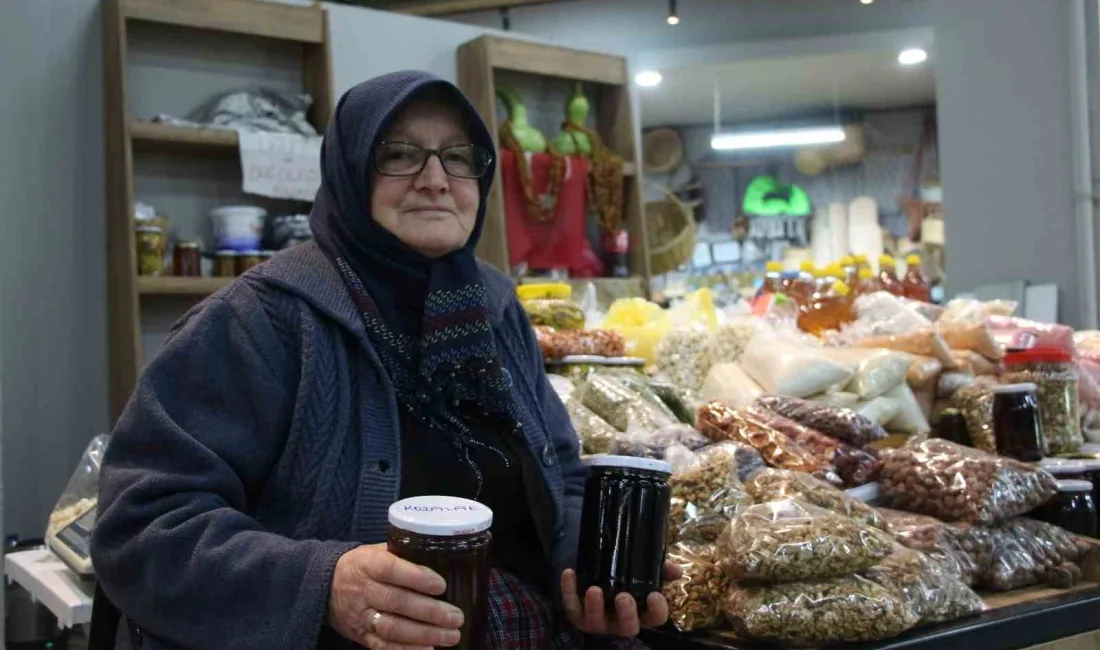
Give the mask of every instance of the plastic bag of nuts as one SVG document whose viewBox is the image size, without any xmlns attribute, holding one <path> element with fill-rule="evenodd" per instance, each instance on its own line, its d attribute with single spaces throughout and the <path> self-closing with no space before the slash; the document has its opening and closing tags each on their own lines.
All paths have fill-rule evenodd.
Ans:
<svg viewBox="0 0 1100 650">
<path fill-rule="evenodd" d="M 750 502 L 747 494 L 738 476 L 737 459 L 738 450 L 731 444 L 717 444 L 700 450 L 689 464 L 676 469 L 669 481 L 671 490 L 668 540 L 695 543 L 713 543 L 739 510 Z"/>
<path fill-rule="evenodd" d="M 824 579 L 841 576 L 870 567 L 888 555 L 893 550 L 893 542 L 886 533 L 836 513 L 797 500 L 790 499 L 754 505 L 742 510 L 720 537 L 719 550 L 728 571 L 735 580 L 777 582 Z"/>
<path fill-rule="evenodd" d="M 668 448 L 675 444 L 681 445 L 693 452 L 711 444 L 710 440 L 698 432 L 690 425 L 677 423 L 661 427 L 653 431 L 637 428 L 628 428 L 627 432 L 614 436 L 612 440 L 610 454 L 659 459 L 663 459 Z"/>
<path fill-rule="evenodd" d="M 879 483 L 890 505 L 899 509 L 931 515 L 949 521 L 964 521 L 974 523 L 989 523 L 1028 512 L 1045 502 L 1056 493 L 1055 480 L 1049 473 L 1035 466 L 1009 458 L 996 456 L 940 439 L 929 439 L 913 445 L 883 452 Z"/>
<path fill-rule="evenodd" d="M 623 356 L 625 352 L 625 342 L 621 334 L 610 330 L 590 329 L 556 331 L 546 326 L 537 326 L 534 328 L 540 348 L 545 359 L 559 359 L 567 356 L 578 355 L 613 357 Z"/>
<path fill-rule="evenodd" d="M 708 352 L 710 333 L 701 327 L 693 328 L 673 328 L 663 338 L 655 349 L 655 364 L 659 372 L 668 378 L 672 383 L 696 390 L 700 389 L 710 367 L 710 356 Z"/>
<path fill-rule="evenodd" d="M 724 600 L 731 586 L 731 582 L 716 559 L 716 548 L 714 544 L 691 544 L 679 542 L 668 548 L 667 561 L 679 566 L 683 573 L 682 578 L 664 583 L 663 592 L 668 603 L 670 620 L 678 630 L 684 632 L 717 627 L 723 622 L 723 610 Z"/>
<path fill-rule="evenodd" d="M 993 403 L 994 399 L 992 389 L 996 385 L 995 381 L 988 379 L 979 379 L 968 385 L 955 391 L 952 398 L 952 402 L 962 415 L 966 423 L 968 433 L 975 448 L 991 453 L 996 453 L 996 441 L 993 422 Z"/>
<path fill-rule="evenodd" d="M 618 432 L 609 424 L 581 403 L 574 395 L 564 402 L 575 431 L 581 443 L 583 454 L 600 454 L 609 452 L 613 441 Z"/>
<path fill-rule="evenodd" d="M 624 378 L 603 374 L 593 374 L 587 382 L 576 389 L 582 404 L 617 429 L 624 432 L 631 426 L 652 430 L 674 423 L 676 419 L 669 409 L 654 396 L 655 404 L 644 395 L 633 389 Z"/>
<path fill-rule="evenodd" d="M 1005 362 L 1007 369 L 1002 378 L 1005 383 L 1034 383 L 1036 387 L 1043 436 L 1052 455 L 1077 452 L 1083 442 L 1080 424 L 1078 393 L 1078 374 L 1071 355 L 1058 349 L 1048 348 L 1037 348 L 1006 355 Z"/>
<path fill-rule="evenodd" d="M 887 433 L 883 427 L 852 410 L 782 395 L 766 395 L 756 399 L 758 405 L 827 435 L 835 439 L 857 447 L 863 447 L 872 442 L 886 438 Z"/>
<path fill-rule="evenodd" d="M 752 318 L 742 318 L 730 320 L 719 326 L 712 335 L 710 346 L 710 357 L 714 363 L 732 363 L 738 361 L 751 340 L 761 330 L 761 326 Z"/>
<path fill-rule="evenodd" d="M 736 587 L 730 590 L 725 609 L 727 616 L 738 636 L 776 642 L 785 646 L 812 647 L 835 643 L 879 640 L 896 636 L 916 625 L 919 619 L 898 590 L 886 588 L 867 579 L 854 575 L 830 580 L 799 582 L 758 587 Z"/>
<path fill-rule="evenodd" d="M 864 524 L 885 530 L 886 526 L 876 510 L 824 481 L 804 473 L 778 469 L 766 469 L 755 473 L 745 484 L 745 489 L 755 502 L 759 503 L 793 498 L 851 518 Z"/>
<path fill-rule="evenodd" d="M 982 599 L 956 575 L 941 564 L 930 559 L 920 552 L 898 545 L 894 552 L 880 563 L 862 572 L 862 576 L 886 588 L 903 591 L 915 615 L 924 623 L 933 623 L 954 620 L 981 611 L 983 607 Z"/>
<path fill-rule="evenodd" d="M 717 442 L 728 440 L 748 445 L 756 449 L 768 465 L 788 469 L 807 472 L 813 474 L 826 469 L 825 465 L 812 454 L 782 434 L 768 426 L 757 416 L 744 409 L 733 409 L 717 402 L 710 402 L 701 408 L 697 417 L 696 428 L 709 438 Z"/>
<path fill-rule="evenodd" d="M 979 580 L 980 587 L 992 590 L 1006 591 L 1034 584 L 1047 583 L 1060 587 L 1068 587 L 1082 580 L 1081 570 L 1075 563 L 1083 554 L 1085 547 L 1078 544 L 1073 535 L 1051 524 L 1025 518 L 1014 518 L 989 528 L 992 553 L 990 561 Z"/>
<path fill-rule="evenodd" d="M 989 535 L 984 529 L 968 524 L 947 524 L 932 517 L 885 508 L 879 508 L 878 512 L 887 525 L 887 529 L 894 538 L 905 547 L 919 551 L 940 564 L 944 569 L 957 576 L 968 586 L 974 586 L 988 563 L 992 552 Z"/>
<path fill-rule="evenodd" d="M 857 449 L 774 412 L 759 406 L 753 406 L 747 410 L 759 417 L 763 423 L 780 432 L 825 463 L 834 466 L 844 485 L 851 487 L 862 485 L 873 480 L 877 470 L 877 451 Z"/>
</svg>

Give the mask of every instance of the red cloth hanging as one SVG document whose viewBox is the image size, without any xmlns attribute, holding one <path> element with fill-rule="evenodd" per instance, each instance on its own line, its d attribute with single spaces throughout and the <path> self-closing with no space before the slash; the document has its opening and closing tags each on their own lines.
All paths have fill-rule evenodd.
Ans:
<svg viewBox="0 0 1100 650">
<path fill-rule="evenodd" d="M 572 275 L 581 277 L 599 275 L 602 271 L 585 233 L 587 208 L 586 179 L 589 169 L 589 161 L 582 157 L 572 156 L 566 158 L 554 218 L 547 222 L 534 222 L 527 215 L 525 199 L 514 152 L 502 149 L 500 157 L 510 266 L 514 266 L 525 260 L 533 270 L 568 269 Z M 532 187 L 536 196 L 545 192 L 553 157 L 549 154 L 531 154 L 527 162 L 532 175 Z"/>
</svg>

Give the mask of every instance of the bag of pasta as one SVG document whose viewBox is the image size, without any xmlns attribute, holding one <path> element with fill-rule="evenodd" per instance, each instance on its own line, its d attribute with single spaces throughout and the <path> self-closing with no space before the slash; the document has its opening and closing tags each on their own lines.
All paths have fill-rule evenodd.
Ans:
<svg viewBox="0 0 1100 650">
<path fill-rule="evenodd" d="M 891 552 L 893 542 L 886 533 L 839 514 L 797 500 L 790 499 L 759 504 L 743 509 L 732 521 L 720 538 L 719 550 L 732 577 L 740 581 L 781 582 L 824 579 L 841 576 L 873 566 Z"/>
<path fill-rule="evenodd" d="M 814 647 L 838 643 L 881 640 L 896 636 L 915 626 L 920 620 L 898 590 L 889 589 L 857 575 L 833 579 L 751 587 L 737 586 L 730 590 L 725 612 L 738 637 L 773 642 L 786 647 Z"/>
<path fill-rule="evenodd" d="M 668 540 L 695 543 L 714 543 L 733 516 L 750 501 L 738 476 L 737 449 L 730 443 L 711 445 L 697 452 L 690 463 L 676 469 L 670 479 L 671 490 Z"/>
<path fill-rule="evenodd" d="M 598 454 L 609 453 L 612 442 L 618 433 L 613 427 L 581 403 L 574 395 L 564 402 L 574 429 L 581 443 L 582 453 L 589 454 Z"/>
<path fill-rule="evenodd" d="M 861 575 L 887 589 L 898 590 L 905 594 L 908 604 L 922 623 L 934 623 L 955 620 L 981 611 L 984 605 L 980 597 L 956 575 L 920 552 L 898 545 L 893 552 L 880 563 L 864 571 Z"/>
<path fill-rule="evenodd" d="M 780 432 L 827 465 L 824 471 L 815 472 L 818 477 L 835 484 L 832 474 L 834 470 L 844 486 L 855 487 L 870 482 L 875 475 L 877 462 L 877 452 L 864 450 L 847 445 L 808 427 L 759 406 L 749 407 L 748 411 L 759 417 L 763 423 Z"/>
<path fill-rule="evenodd" d="M 887 433 L 883 427 L 852 410 L 782 395 L 766 395 L 757 399 L 757 404 L 780 415 L 798 422 L 833 438 L 856 447 L 863 447 L 872 442 L 886 438 Z"/>
<path fill-rule="evenodd" d="M 757 416 L 744 409 L 733 409 L 717 402 L 711 402 L 701 408 L 697 417 L 696 428 L 711 440 L 718 442 L 730 440 L 751 446 L 759 452 L 767 465 L 806 472 L 812 474 L 828 470 L 825 463 L 781 433 L 770 427 Z"/>
<path fill-rule="evenodd" d="M 679 542 L 668 546 L 667 561 L 680 567 L 683 576 L 675 580 L 665 582 L 663 590 L 669 609 L 669 619 L 678 630 L 685 632 L 717 627 L 723 622 L 723 604 L 731 584 L 716 557 L 716 548 L 714 544 L 693 544 Z"/>
<path fill-rule="evenodd" d="M 659 399 L 654 397 L 659 407 L 640 393 L 630 387 L 625 378 L 602 374 L 594 374 L 581 386 L 577 389 L 582 404 L 610 424 L 619 431 L 624 432 L 631 426 L 651 431 L 675 422 L 675 418 Z"/>
<path fill-rule="evenodd" d="M 1046 502 L 1056 491 L 1055 479 L 1042 468 L 1009 458 L 997 456 L 940 439 L 929 439 L 916 444 L 883 452 L 879 484 L 890 505 L 899 509 L 931 515 L 947 521 L 963 521 L 973 523 L 990 523 L 1025 513 Z"/>
<path fill-rule="evenodd" d="M 857 521 L 885 531 L 885 525 L 875 509 L 826 482 L 804 473 L 778 469 L 766 469 L 755 473 L 745 484 L 746 491 L 756 503 L 794 499 L 849 517 Z"/>
</svg>

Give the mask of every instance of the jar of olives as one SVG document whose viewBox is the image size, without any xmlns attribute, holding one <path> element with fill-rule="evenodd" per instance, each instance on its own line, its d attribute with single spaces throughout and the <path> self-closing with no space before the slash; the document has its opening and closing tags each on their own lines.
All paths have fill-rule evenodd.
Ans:
<svg viewBox="0 0 1100 650">
<path fill-rule="evenodd" d="M 1051 454 L 1075 453 L 1080 448 L 1083 438 L 1080 428 L 1080 419 L 1078 399 L 1078 377 L 1071 355 L 1057 348 L 1035 348 L 1007 354 L 1004 360 L 1006 371 L 1001 378 L 1006 382 L 1027 382 L 1036 384 L 1043 434 Z"/>
</svg>

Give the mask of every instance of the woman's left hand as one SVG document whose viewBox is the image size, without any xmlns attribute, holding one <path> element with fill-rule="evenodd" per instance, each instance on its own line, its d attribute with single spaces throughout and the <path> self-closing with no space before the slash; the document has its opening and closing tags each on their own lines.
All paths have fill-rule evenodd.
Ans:
<svg viewBox="0 0 1100 650">
<path fill-rule="evenodd" d="M 625 637 L 636 637 L 642 627 L 656 627 L 665 623 L 669 614 L 667 601 L 662 594 L 655 592 L 649 594 L 646 601 L 647 612 L 639 618 L 637 606 L 632 596 L 625 593 L 618 594 L 614 603 L 614 614 L 609 614 L 604 605 L 604 596 L 600 587 L 592 587 L 587 590 L 582 604 L 577 588 L 577 577 L 574 570 L 566 568 L 561 577 L 561 586 L 565 615 L 570 622 L 584 633 Z M 678 579 L 682 574 L 681 567 L 665 561 L 663 574 L 666 581 Z"/>
</svg>

